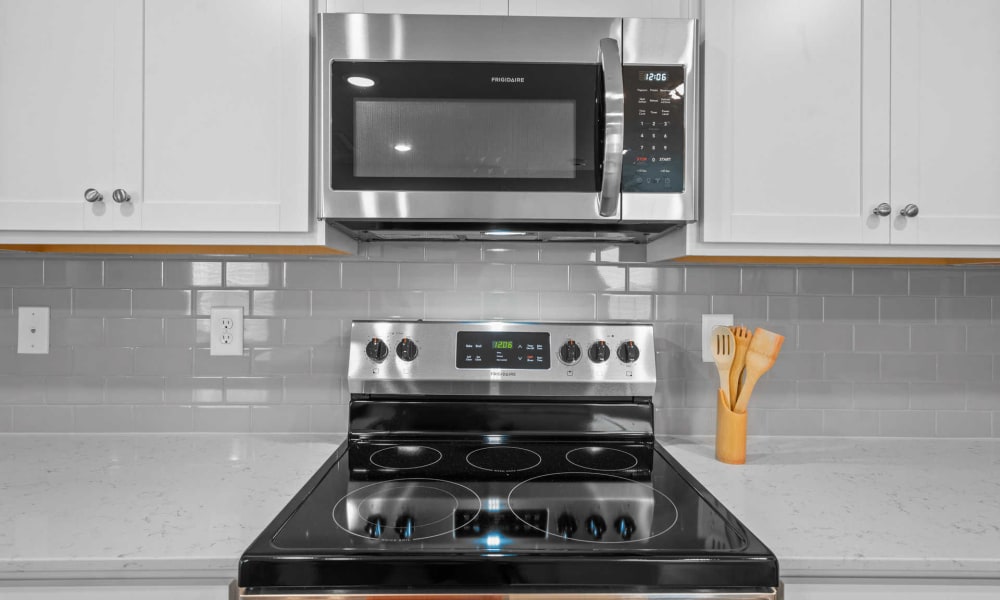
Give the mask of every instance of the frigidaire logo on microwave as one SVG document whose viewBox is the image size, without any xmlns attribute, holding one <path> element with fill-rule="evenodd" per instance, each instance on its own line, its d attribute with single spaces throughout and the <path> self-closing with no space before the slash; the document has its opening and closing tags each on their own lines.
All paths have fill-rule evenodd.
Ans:
<svg viewBox="0 0 1000 600">
<path fill-rule="evenodd" d="M 524 77 L 497 76 L 496 76 L 491 77 L 491 82 L 496 83 L 522 83 L 526 82 Z"/>
</svg>

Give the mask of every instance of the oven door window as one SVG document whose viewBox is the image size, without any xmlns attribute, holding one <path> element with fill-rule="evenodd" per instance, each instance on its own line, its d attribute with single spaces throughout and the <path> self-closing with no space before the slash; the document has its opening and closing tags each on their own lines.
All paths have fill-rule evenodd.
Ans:
<svg viewBox="0 0 1000 600">
<path fill-rule="evenodd" d="M 344 190 L 597 191 L 600 171 L 597 159 L 599 75 L 597 65 L 410 62 L 333 62 L 331 85 L 331 188 Z"/>
</svg>

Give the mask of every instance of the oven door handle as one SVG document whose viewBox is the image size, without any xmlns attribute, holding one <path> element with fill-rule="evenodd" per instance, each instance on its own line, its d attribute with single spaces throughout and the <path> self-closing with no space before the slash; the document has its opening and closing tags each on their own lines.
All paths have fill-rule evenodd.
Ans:
<svg viewBox="0 0 1000 600">
<path fill-rule="evenodd" d="M 612 38 L 602 38 L 599 45 L 599 55 L 604 87 L 604 152 L 603 157 L 601 190 L 598 207 L 600 216 L 609 217 L 616 215 L 619 211 L 621 183 L 624 119 L 624 96 L 621 55 L 618 42 Z"/>
</svg>

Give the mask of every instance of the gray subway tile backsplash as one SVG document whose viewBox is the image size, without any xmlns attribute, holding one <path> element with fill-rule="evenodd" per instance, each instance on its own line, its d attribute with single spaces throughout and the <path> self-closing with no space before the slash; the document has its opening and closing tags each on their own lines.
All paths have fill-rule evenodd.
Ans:
<svg viewBox="0 0 1000 600">
<path fill-rule="evenodd" d="M 853 270 L 849 269 L 829 268 L 800 268 L 797 272 L 797 293 L 804 295 L 849 295 L 853 293 Z"/>
<path fill-rule="evenodd" d="M 917 296 L 963 296 L 965 291 L 965 271 L 949 268 L 939 268 L 937 269 L 912 269 L 909 274 L 910 284 L 910 295 Z"/>
<path fill-rule="evenodd" d="M 223 262 L 177 260 L 163 262 L 163 287 L 172 289 L 185 288 L 212 287 L 216 288 L 221 287 L 223 283 L 222 276 Z"/>
<path fill-rule="evenodd" d="M 969 270 L 966 274 L 966 295 L 971 296 L 1000 296 L 1000 270 L 994 268 L 987 270 Z"/>
<path fill-rule="evenodd" d="M 943 297 L 937 299 L 937 321 L 943 323 L 956 322 L 970 324 L 983 323 L 990 319 L 991 313 L 991 299 L 984 297 L 965 297 L 947 298 Z"/>
<path fill-rule="evenodd" d="M 104 261 L 104 286 L 111 288 L 158 288 L 163 286 L 162 261 L 116 259 Z"/>
<path fill-rule="evenodd" d="M 676 434 L 713 433 L 717 376 L 714 365 L 700 362 L 700 315 L 730 312 L 750 328 L 762 326 L 787 336 L 778 365 L 757 384 L 750 421 L 751 434 L 927 436 L 1000 436 L 1000 268 L 811 267 L 644 264 L 642 247 L 607 244 L 433 243 L 363 244 L 359 256 L 282 259 L 21 257 L 0 257 L 0 431 L 136 431 L 337 432 L 346 428 L 346 359 L 352 318 L 635 320 L 654 322 L 660 382 L 655 399 L 657 431 Z M 244 307 L 246 353 L 237 357 L 210 357 L 207 317 L 212 306 Z M 16 355 L 14 306 L 52 306 L 51 355 Z"/>
<path fill-rule="evenodd" d="M 132 315 L 132 289 L 97 289 L 75 288 L 72 295 L 73 315 L 80 317 L 127 317 Z M 49 290 L 53 292 L 62 290 Z"/>
<path fill-rule="evenodd" d="M 859 295 L 880 296 L 907 295 L 909 291 L 909 272 L 905 269 L 865 268 L 856 268 L 854 272 L 854 294 Z"/>
<path fill-rule="evenodd" d="M 44 261 L 44 286 L 49 287 L 102 287 L 104 283 L 104 262 L 100 260 L 74 259 L 54 259 Z M 2 285 L 2 279 L 0 279 L 0 285 Z"/>
</svg>

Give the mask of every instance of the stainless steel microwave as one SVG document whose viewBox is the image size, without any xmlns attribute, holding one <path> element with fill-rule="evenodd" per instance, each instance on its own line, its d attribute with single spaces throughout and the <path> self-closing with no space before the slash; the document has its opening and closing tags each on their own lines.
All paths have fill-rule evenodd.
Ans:
<svg viewBox="0 0 1000 600">
<path fill-rule="evenodd" d="M 318 32 L 317 169 L 320 217 L 364 239 L 484 239 L 492 237 L 559 240 L 610 239 L 644 241 L 695 219 L 697 190 L 698 70 L 695 20 L 411 15 L 320 14 Z"/>
</svg>

